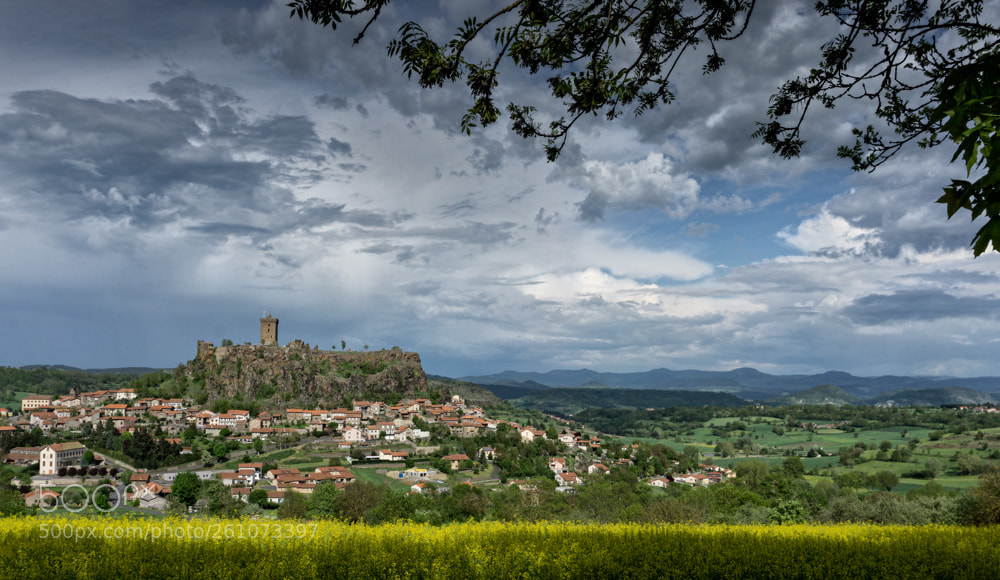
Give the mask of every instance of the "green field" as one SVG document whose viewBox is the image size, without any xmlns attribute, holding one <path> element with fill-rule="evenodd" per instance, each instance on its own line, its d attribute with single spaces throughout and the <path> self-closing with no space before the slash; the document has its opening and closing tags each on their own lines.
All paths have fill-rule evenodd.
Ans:
<svg viewBox="0 0 1000 580">
<path fill-rule="evenodd" d="M 14 392 L 15 399 L 4 400 L 0 401 L 0 408 L 6 408 L 12 411 L 20 412 L 21 406 L 21 400 L 33 393 L 22 391 Z"/>
</svg>

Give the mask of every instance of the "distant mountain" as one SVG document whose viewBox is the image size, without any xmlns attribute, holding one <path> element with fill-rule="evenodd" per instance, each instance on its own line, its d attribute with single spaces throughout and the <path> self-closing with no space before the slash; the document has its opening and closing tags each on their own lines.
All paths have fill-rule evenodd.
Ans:
<svg viewBox="0 0 1000 580">
<path fill-rule="evenodd" d="M 850 394 L 842 388 L 831 385 L 821 385 L 803 391 L 769 400 L 768 402 L 780 405 L 825 405 L 830 404 L 839 406 L 865 404 L 863 400 Z"/>
<path fill-rule="evenodd" d="M 478 406 L 487 406 L 500 403 L 502 399 L 493 393 L 488 389 L 480 385 L 436 375 L 427 375 L 428 385 L 432 388 L 444 388 L 453 395 L 457 394 L 463 398 L 467 404 Z"/>
<path fill-rule="evenodd" d="M 997 396 L 964 387 L 945 387 L 934 389 L 907 389 L 883 393 L 866 401 L 869 404 L 891 404 L 895 406 L 928 406 L 951 405 L 975 405 L 987 403 L 998 403 Z"/>
<path fill-rule="evenodd" d="M 771 375 L 752 368 L 739 368 L 729 371 L 672 370 L 661 368 L 643 372 L 627 373 L 604 373 L 588 369 L 572 370 L 555 370 L 542 373 L 534 372 L 506 371 L 491 375 L 462 377 L 462 380 L 487 386 L 502 385 L 522 387 L 527 384 L 569 388 L 604 386 L 623 389 L 678 390 L 724 392 L 749 400 L 763 401 L 824 385 L 837 387 L 860 399 L 868 399 L 887 392 L 920 389 L 937 389 L 956 386 L 983 392 L 1000 392 L 1000 377 L 979 377 L 973 378 L 896 376 L 858 377 L 845 372 L 833 371 L 812 375 Z"/>
<path fill-rule="evenodd" d="M 747 401 L 726 393 L 687 391 L 671 391 L 657 390 L 597 388 L 552 388 L 541 390 L 522 389 L 522 395 L 509 401 L 518 407 L 568 415 L 572 415 L 588 408 L 626 408 L 639 409 L 678 406 L 699 407 L 704 406 L 721 407 L 746 405 Z"/>
<path fill-rule="evenodd" d="M 128 367 L 100 369 L 85 369 L 64 365 L 27 365 L 19 368 L 26 370 L 31 370 L 47 368 L 49 369 L 66 371 L 71 372 L 83 372 L 91 374 L 113 374 L 132 375 L 139 376 L 165 369 L 160 369 L 148 367 Z"/>
</svg>

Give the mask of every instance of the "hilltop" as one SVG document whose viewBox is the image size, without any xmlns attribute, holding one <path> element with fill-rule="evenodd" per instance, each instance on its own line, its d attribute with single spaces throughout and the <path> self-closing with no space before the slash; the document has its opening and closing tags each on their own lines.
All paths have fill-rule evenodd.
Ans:
<svg viewBox="0 0 1000 580">
<path fill-rule="evenodd" d="M 843 389 L 839 387 L 831 385 L 822 385 L 806 390 L 776 398 L 767 402 L 780 405 L 790 405 L 794 404 L 803 405 L 853 405 L 864 404 L 863 400 L 850 394 Z"/>
<path fill-rule="evenodd" d="M 198 380 L 202 378 L 210 400 L 217 399 L 257 400 L 265 407 L 279 407 L 291 404 L 338 404 L 349 399 L 378 398 L 389 393 L 405 396 L 428 391 L 428 383 L 418 354 L 397 349 L 357 352 L 326 351 L 297 340 L 285 346 L 269 345 L 228 345 L 218 347 L 199 340 L 197 357 L 184 368 L 184 373 Z"/>
<path fill-rule="evenodd" d="M 641 372 L 619 373 L 602 372 L 586 369 L 537 372 L 506 371 L 489 375 L 463 377 L 462 380 L 482 385 L 505 399 L 540 396 L 539 391 L 552 388 L 687 391 L 727 393 L 751 402 L 772 402 L 786 396 L 811 398 L 824 395 L 822 390 L 811 393 L 802 393 L 817 387 L 835 387 L 839 389 L 831 398 L 846 402 L 858 400 L 859 404 L 878 404 L 894 397 L 885 398 L 880 395 L 905 392 L 903 399 L 925 401 L 917 404 L 959 404 L 973 402 L 990 402 L 999 397 L 994 393 L 1000 393 L 1000 377 L 970 377 L 966 378 L 886 375 L 875 377 L 862 377 L 839 371 L 831 371 L 810 375 L 775 375 L 744 367 L 728 371 L 676 370 L 661 368 Z M 927 397 L 913 397 L 913 391 L 938 390 Z"/>
</svg>

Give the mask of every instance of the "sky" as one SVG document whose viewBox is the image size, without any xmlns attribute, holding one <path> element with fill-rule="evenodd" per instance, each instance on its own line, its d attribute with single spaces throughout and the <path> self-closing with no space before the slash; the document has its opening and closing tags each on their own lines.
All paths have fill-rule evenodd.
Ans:
<svg viewBox="0 0 1000 580">
<path fill-rule="evenodd" d="M 814 15 L 811 1 L 778 0 L 759 4 L 744 37 L 720 47 L 727 64 L 717 74 L 701 75 L 702 52 L 676 71 L 677 101 L 637 117 L 583 119 L 557 162 L 546 163 L 541 143 L 512 134 L 507 119 L 463 135 L 459 121 L 471 102 L 464 84 L 423 91 L 384 49 L 401 23 L 416 18 L 436 38 L 448 38 L 463 19 L 499 5 L 491 0 L 447 0 L 392 4 L 357 47 L 350 43 L 362 23 L 348 22 L 336 31 L 291 18 L 284 2 L 98 0 L 20 3 L 0 24 L 0 256 L 0 365 L 64 364 L 85 368 L 140 366 L 170 368 L 194 358 L 197 340 L 257 342 L 263 312 L 279 318 L 279 340 L 358 350 L 398 347 L 419 353 L 427 373 L 456 377 L 513 370 L 590 369 L 617 373 L 658 368 L 720 370 L 749 367 L 780 375 L 842 370 L 858 375 L 1000 376 L 998 255 L 974 257 L 968 245 L 979 226 L 962 213 L 949 221 L 938 199 L 943 185 L 966 174 L 947 149 L 905 149 L 875 173 L 854 173 L 835 147 L 853 142 L 850 127 L 869 123 L 870 104 L 850 101 L 809 116 L 802 157 L 784 161 L 751 137 L 778 85 L 818 62 L 820 46 L 837 28 Z M 517 100 L 551 111 L 544 78 L 501 68 L 499 103 Z M 493 46 L 485 39 L 470 46 L 470 59 L 485 58 Z"/>
</svg>

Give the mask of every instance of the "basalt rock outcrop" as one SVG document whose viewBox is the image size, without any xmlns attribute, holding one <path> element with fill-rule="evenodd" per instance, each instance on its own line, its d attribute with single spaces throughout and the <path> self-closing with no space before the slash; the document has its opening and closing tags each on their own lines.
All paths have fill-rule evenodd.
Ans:
<svg viewBox="0 0 1000 580">
<path fill-rule="evenodd" d="M 422 368 L 419 354 L 398 349 L 356 352 L 324 351 L 297 340 L 285 346 L 267 345 L 236 345 L 218 346 L 199 340 L 197 358 L 189 364 L 190 371 L 203 377 L 210 397 L 261 401 L 264 405 L 285 406 L 298 403 L 337 404 L 347 399 L 376 398 L 385 393 L 411 395 L 428 390 L 427 378 Z"/>
</svg>

